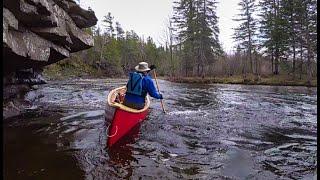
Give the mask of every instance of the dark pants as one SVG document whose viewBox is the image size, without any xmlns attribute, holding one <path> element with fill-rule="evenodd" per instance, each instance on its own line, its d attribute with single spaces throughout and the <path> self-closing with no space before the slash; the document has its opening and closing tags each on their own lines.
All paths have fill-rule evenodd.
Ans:
<svg viewBox="0 0 320 180">
<path fill-rule="evenodd" d="M 139 110 L 144 108 L 145 103 L 144 105 L 144 103 L 140 103 L 136 104 L 138 103 L 127 102 L 125 99 L 123 104 L 128 107 Z"/>
</svg>

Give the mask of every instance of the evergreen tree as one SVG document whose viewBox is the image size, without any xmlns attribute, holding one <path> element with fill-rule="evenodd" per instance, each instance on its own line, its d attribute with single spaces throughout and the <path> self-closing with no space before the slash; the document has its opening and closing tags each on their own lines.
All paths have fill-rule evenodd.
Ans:
<svg viewBox="0 0 320 180">
<path fill-rule="evenodd" d="M 112 14 L 109 12 L 108 12 L 107 16 L 104 16 L 103 22 L 106 29 L 106 32 L 109 37 L 114 37 L 114 33 L 113 22 L 114 17 L 110 15 Z"/>
<path fill-rule="evenodd" d="M 281 1 L 283 9 L 282 11 L 283 13 L 283 18 L 287 20 L 288 21 L 287 26 L 285 29 L 285 31 L 289 34 L 288 38 L 288 48 L 287 55 L 291 60 L 292 58 L 292 71 L 293 77 L 295 77 L 296 67 L 297 47 L 298 44 L 297 43 L 299 38 L 299 34 L 297 26 L 298 16 L 298 9 L 299 1 L 285 0 L 283 0 Z"/>
<path fill-rule="evenodd" d="M 260 0 L 259 4 L 261 8 L 261 12 L 260 14 L 261 18 L 260 25 L 261 23 L 260 29 L 262 41 L 262 47 L 266 49 L 264 52 L 271 56 L 272 65 L 272 70 L 275 75 L 279 74 L 279 62 L 287 50 L 288 48 L 287 44 L 288 44 L 289 35 L 286 31 L 288 21 L 284 18 L 281 4 L 279 0 Z M 274 63 L 274 70 L 273 68 Z"/>
<path fill-rule="evenodd" d="M 97 61 L 94 63 L 99 64 L 99 65 L 98 69 L 100 70 L 100 65 L 103 59 L 103 51 L 105 43 L 105 39 L 101 32 L 101 28 L 99 27 L 97 27 L 94 32 L 94 42 L 95 46 L 94 47 L 97 52 L 99 52 L 96 54 L 99 54 L 99 60 L 95 60 Z"/>
<path fill-rule="evenodd" d="M 157 48 L 151 37 L 148 37 L 147 40 L 146 44 L 144 45 L 144 49 L 146 57 L 146 61 L 147 61 L 151 64 L 155 64 L 158 68 L 160 63 L 159 60 L 160 60 L 159 57 L 158 49 Z"/>
<path fill-rule="evenodd" d="M 233 20 L 240 22 L 240 23 L 239 27 L 235 28 L 234 38 L 238 43 L 239 44 L 238 48 L 244 50 L 247 54 L 248 59 L 250 63 L 250 72 L 253 73 L 253 59 L 252 55 L 256 48 L 256 42 L 257 44 L 256 38 L 257 22 L 255 18 L 253 17 L 256 6 L 255 5 L 255 0 L 242 0 L 237 4 L 241 7 L 240 8 L 241 13 L 237 15 L 237 16 L 241 17 Z M 254 69 L 256 69 L 255 73 L 257 73 L 257 67 Z"/>
<path fill-rule="evenodd" d="M 119 39 L 123 39 L 124 37 L 124 31 L 121 26 L 119 22 L 116 22 L 116 26 L 117 38 Z"/>
<path fill-rule="evenodd" d="M 298 52 L 300 55 L 300 79 L 302 74 L 302 64 L 306 59 L 307 65 L 308 82 L 310 83 L 311 79 L 311 62 L 314 58 L 316 54 L 316 43 L 317 43 L 316 39 L 317 31 L 316 33 L 317 15 L 317 5 L 316 0 L 297 0 L 293 1 L 289 0 L 280 0 L 282 17 L 286 23 L 281 23 L 284 27 L 284 32 L 287 32 L 288 36 L 287 47 L 287 52 L 286 56 L 292 59 L 292 69 L 293 77 L 295 77 L 296 65 L 296 59 Z"/>
<path fill-rule="evenodd" d="M 206 63 L 214 62 L 213 61 L 215 57 L 222 54 L 222 50 L 218 39 L 219 31 L 218 24 L 217 26 L 218 18 L 216 15 L 216 6 L 217 2 L 214 0 L 182 0 L 174 2 L 174 13 L 173 20 L 178 36 L 183 53 L 183 58 L 185 62 L 185 75 L 188 76 L 189 72 L 193 72 L 195 66 L 197 69 L 197 75 L 204 77 L 204 67 Z"/>
<path fill-rule="evenodd" d="M 193 65 L 193 61 L 195 57 L 194 52 L 195 43 L 194 39 L 194 33 L 196 32 L 195 27 L 196 17 L 196 13 L 195 4 L 193 0 L 181 0 L 179 1 L 175 1 L 174 4 L 174 11 L 173 20 L 175 28 L 177 32 L 177 38 L 180 42 L 180 46 L 183 46 L 183 50 L 182 48 L 185 70 L 185 76 L 188 76 L 190 71 L 192 70 Z"/>
<path fill-rule="evenodd" d="M 198 32 L 196 32 L 197 37 L 196 38 L 198 42 L 198 49 L 197 53 L 198 61 L 198 76 L 204 76 L 204 65 L 208 63 L 212 63 L 214 61 L 215 57 L 219 56 L 223 53 L 219 42 L 218 35 L 219 37 L 218 18 L 216 14 L 217 1 L 213 0 L 200 0 L 196 1 L 197 9 L 197 24 L 196 22 Z M 199 73 L 199 66 L 201 67 L 201 71 Z"/>
<path fill-rule="evenodd" d="M 311 78 L 312 74 L 311 69 L 311 61 L 315 58 L 317 50 L 317 33 L 316 29 L 317 23 L 317 1 L 315 0 L 302 0 L 302 4 L 300 13 L 301 19 L 300 17 L 301 29 L 301 34 L 304 40 L 304 44 L 302 45 L 305 49 L 306 50 L 307 66 L 307 82 L 309 86 L 311 83 Z"/>
</svg>

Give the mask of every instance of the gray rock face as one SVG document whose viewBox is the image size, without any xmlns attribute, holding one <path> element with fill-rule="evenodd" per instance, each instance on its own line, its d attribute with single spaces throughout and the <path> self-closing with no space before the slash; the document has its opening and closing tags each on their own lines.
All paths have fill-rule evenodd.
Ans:
<svg viewBox="0 0 320 180">
<path fill-rule="evenodd" d="M 97 18 L 92 10 L 84 10 L 72 0 L 3 0 L 3 57 L 4 85 L 6 90 L 3 95 L 5 100 L 13 99 L 26 89 L 25 85 L 30 86 L 36 84 L 40 84 L 45 82 L 39 73 L 33 74 L 38 71 L 43 67 L 69 57 L 71 53 L 87 49 L 93 46 L 94 41 L 92 36 L 84 32 L 83 28 L 91 27 L 97 23 Z M 27 73 L 29 71 L 32 73 Z"/>
<path fill-rule="evenodd" d="M 93 38 L 84 32 L 81 28 L 86 28 L 95 25 L 97 20 L 93 11 L 89 10 L 85 10 L 80 7 L 72 0 L 4 0 L 3 15 L 3 46 L 5 71 L 9 73 L 18 69 L 33 68 L 39 68 L 53 63 L 70 56 L 70 53 L 75 52 L 93 47 Z"/>
</svg>

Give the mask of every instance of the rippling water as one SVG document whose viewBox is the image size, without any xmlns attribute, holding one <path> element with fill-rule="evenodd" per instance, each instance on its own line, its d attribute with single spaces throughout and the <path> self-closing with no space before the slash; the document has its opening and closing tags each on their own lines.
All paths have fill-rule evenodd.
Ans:
<svg viewBox="0 0 320 180">
<path fill-rule="evenodd" d="M 106 149 L 107 129 L 104 117 L 104 110 L 106 102 L 106 96 L 111 89 L 125 84 L 125 80 L 113 79 L 77 79 L 60 82 L 51 82 L 28 94 L 26 99 L 34 99 L 34 96 L 40 96 L 23 116 L 7 120 L 4 124 L 4 179 L 217 179 L 312 179 L 315 171 L 317 144 L 317 88 L 268 86 L 224 85 L 210 84 L 206 85 L 186 84 L 178 84 L 160 80 L 160 87 L 164 95 L 167 114 L 162 113 L 159 101 L 152 99 L 151 110 L 147 119 L 135 130 L 138 135 L 124 140 L 122 144 L 112 150 Z"/>
</svg>

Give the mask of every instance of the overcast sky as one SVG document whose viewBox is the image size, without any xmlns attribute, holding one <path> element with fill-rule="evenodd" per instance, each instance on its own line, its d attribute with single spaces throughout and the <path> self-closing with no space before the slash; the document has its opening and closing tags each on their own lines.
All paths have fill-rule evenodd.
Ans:
<svg viewBox="0 0 320 180">
<path fill-rule="evenodd" d="M 102 18 L 110 11 L 113 17 L 114 17 L 114 21 L 118 21 L 121 25 L 124 30 L 127 31 L 133 30 L 140 36 L 144 36 L 145 40 L 149 36 L 151 36 L 157 44 L 162 42 L 161 38 L 164 30 L 166 21 L 168 17 L 172 15 L 173 11 L 172 4 L 173 6 L 173 0 L 81 0 L 80 5 L 84 8 L 90 7 L 94 10 L 96 15 L 98 19 L 98 25 L 101 25 Z M 237 5 L 239 0 L 220 0 L 218 4 L 217 13 L 219 20 L 220 35 L 219 37 L 225 51 L 228 52 L 231 50 L 234 45 L 233 41 L 231 37 L 233 33 L 233 29 L 237 24 L 232 20 L 238 12 L 238 7 Z"/>
</svg>

